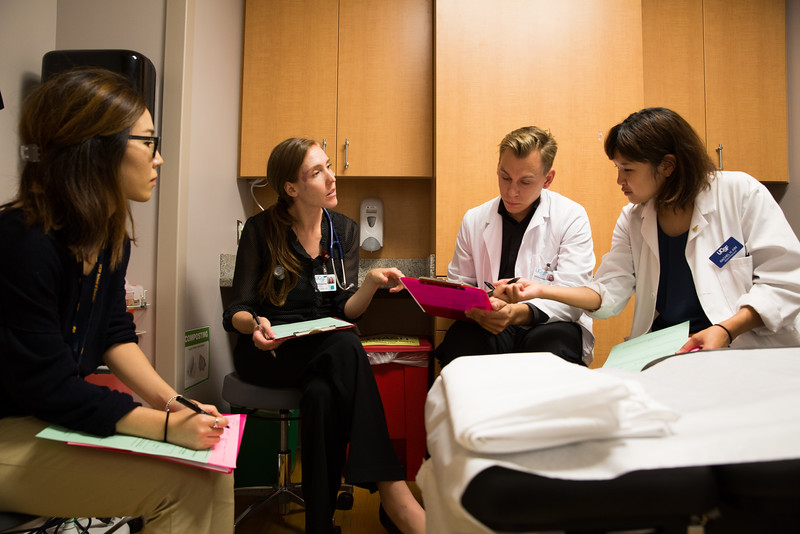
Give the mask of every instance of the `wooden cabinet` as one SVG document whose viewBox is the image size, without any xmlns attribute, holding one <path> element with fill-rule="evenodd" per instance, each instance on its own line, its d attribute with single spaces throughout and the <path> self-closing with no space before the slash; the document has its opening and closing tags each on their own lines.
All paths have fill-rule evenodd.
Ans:
<svg viewBox="0 0 800 534">
<path fill-rule="evenodd" d="M 785 3 L 781 0 L 750 1 L 746 0 L 642 0 L 644 76 L 644 105 L 670 107 L 685 117 L 705 140 L 709 154 L 719 167 L 718 146 L 722 146 L 722 165 L 724 169 L 745 171 L 762 181 L 788 182 L 788 156 L 786 78 Z"/>
<path fill-rule="evenodd" d="M 603 149 L 603 137 L 610 127 L 642 106 L 641 0 L 609 0 L 601 2 L 532 0 L 500 2 L 436 0 L 435 146 L 436 206 L 436 275 L 445 275 L 464 212 L 498 195 L 496 170 L 499 142 L 510 130 L 533 124 L 550 130 L 560 146 L 553 167 L 557 173 L 551 188 L 582 204 L 590 215 L 597 261 L 609 250 L 614 224 L 626 200 L 616 183 L 616 174 Z M 601 364 L 612 345 L 621 342 L 630 329 L 630 309 L 618 318 L 594 322 L 597 362 Z"/>
<path fill-rule="evenodd" d="M 245 9 L 239 177 L 264 177 L 268 155 L 277 143 L 290 136 L 307 136 L 325 144 L 339 176 L 382 177 L 430 177 L 432 173 L 432 98 L 432 0 L 404 0 L 396 2 L 372 2 L 367 0 L 246 0 Z"/>
</svg>

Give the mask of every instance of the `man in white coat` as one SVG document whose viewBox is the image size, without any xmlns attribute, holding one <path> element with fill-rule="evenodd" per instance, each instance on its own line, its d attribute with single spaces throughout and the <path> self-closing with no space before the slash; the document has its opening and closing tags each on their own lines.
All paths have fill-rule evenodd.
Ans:
<svg viewBox="0 0 800 534">
<path fill-rule="evenodd" d="M 511 278 L 520 277 L 558 285 L 581 286 L 591 281 L 595 261 L 589 219 L 582 205 L 548 189 L 556 176 L 552 167 L 558 145 L 550 133 L 532 125 L 512 131 L 500 142 L 497 172 L 500 196 L 466 212 L 458 233 L 454 254 L 448 268 L 448 280 L 487 289 Z M 580 309 L 552 301 L 537 299 L 511 304 L 492 298 L 492 310 L 473 309 L 466 312 L 469 321 L 458 321 L 451 326 L 435 354 L 442 367 L 459 356 L 519 352 L 551 352 L 573 363 L 587 365 L 591 362 L 594 339 L 591 330 L 592 322 Z"/>
</svg>

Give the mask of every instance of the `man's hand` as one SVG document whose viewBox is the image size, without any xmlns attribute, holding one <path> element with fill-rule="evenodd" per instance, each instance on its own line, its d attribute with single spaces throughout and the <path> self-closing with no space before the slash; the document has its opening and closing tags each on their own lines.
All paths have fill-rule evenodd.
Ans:
<svg viewBox="0 0 800 534">
<path fill-rule="evenodd" d="M 492 304 L 492 310 L 482 310 L 479 308 L 472 308 L 466 311 L 466 316 L 476 322 L 484 329 L 496 335 L 498 334 L 513 324 L 517 324 L 519 312 L 521 311 L 516 309 L 516 305 L 506 303 L 505 301 L 492 297 L 490 300 Z M 527 305 L 522 304 L 526 311 L 529 309 Z"/>
</svg>

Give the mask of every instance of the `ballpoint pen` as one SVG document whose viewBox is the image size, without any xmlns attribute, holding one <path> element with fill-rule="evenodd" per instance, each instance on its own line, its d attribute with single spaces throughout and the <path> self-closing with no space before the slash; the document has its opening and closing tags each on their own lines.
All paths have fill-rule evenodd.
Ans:
<svg viewBox="0 0 800 534">
<path fill-rule="evenodd" d="M 487 296 L 492 298 L 495 287 L 494 285 L 487 281 L 484 281 L 484 283 L 489 289 L 488 293 L 487 291 Z"/>
<path fill-rule="evenodd" d="M 264 336 L 267 340 L 271 339 L 267 334 L 260 322 L 258 316 L 255 312 L 251 312 L 252 316 L 255 321 L 256 325 L 256 327 Z"/>
<path fill-rule="evenodd" d="M 191 409 L 195 412 L 199 414 L 206 415 L 212 415 L 199 407 L 199 406 L 183 397 L 179 395 L 176 397 L 176 401 L 185 406 Z"/>
<path fill-rule="evenodd" d="M 267 333 L 262 326 L 259 320 L 258 316 L 255 312 L 251 312 L 252 316 L 256 323 L 256 327 L 268 341 L 273 340 Z M 275 350 L 270 350 L 271 355 L 276 358 L 277 356 Z"/>
<path fill-rule="evenodd" d="M 176 397 L 176 401 L 185 406 L 189 408 L 198 414 L 207 415 L 215 417 L 215 423 L 213 428 L 218 428 L 217 425 L 219 418 L 202 409 L 198 405 L 179 395 Z M 231 428 L 227 424 L 225 428 Z"/>
<path fill-rule="evenodd" d="M 487 293 L 487 295 L 492 298 L 495 287 L 495 286 L 489 282 L 484 281 L 484 284 L 491 289 Z M 519 280 L 520 277 L 516 277 L 511 279 L 505 284 L 508 285 L 515 283 Z"/>
</svg>

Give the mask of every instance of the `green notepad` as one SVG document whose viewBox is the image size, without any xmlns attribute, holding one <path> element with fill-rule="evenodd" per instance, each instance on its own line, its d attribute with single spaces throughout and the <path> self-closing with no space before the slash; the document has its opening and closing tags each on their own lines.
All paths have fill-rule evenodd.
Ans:
<svg viewBox="0 0 800 534">
<path fill-rule="evenodd" d="M 352 323 L 332 317 L 323 318 L 271 326 L 276 336 L 275 339 L 283 339 L 302 336 L 343 329 L 354 327 Z"/>
<path fill-rule="evenodd" d="M 689 336 L 689 320 L 681 324 L 645 334 L 616 345 L 612 348 L 603 367 L 613 367 L 637 372 L 642 370 L 647 364 L 661 357 L 672 355 L 685 344 Z"/>
</svg>

